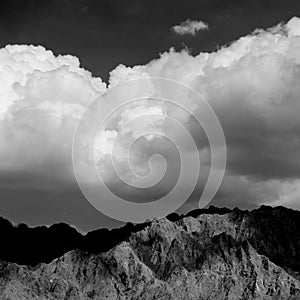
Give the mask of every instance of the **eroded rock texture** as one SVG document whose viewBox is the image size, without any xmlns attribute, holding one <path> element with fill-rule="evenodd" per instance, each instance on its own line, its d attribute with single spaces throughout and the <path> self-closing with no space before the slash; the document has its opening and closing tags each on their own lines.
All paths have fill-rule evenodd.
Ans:
<svg viewBox="0 0 300 300">
<path fill-rule="evenodd" d="M 232 211 L 220 211 L 220 213 L 206 213 L 202 210 L 189 213 L 186 217 L 174 217 L 155 220 L 133 231 L 129 236 L 106 252 L 94 253 L 75 249 L 48 263 L 41 263 L 35 266 L 19 265 L 13 262 L 0 262 L 0 299 L 65 299 L 110 299 L 134 299 L 138 300 L 159 299 L 181 300 L 192 299 L 300 299 L 300 213 L 280 207 L 276 208 L 262 207 L 251 212 L 236 209 Z M 95 239 L 94 243 L 104 242 Z"/>
</svg>

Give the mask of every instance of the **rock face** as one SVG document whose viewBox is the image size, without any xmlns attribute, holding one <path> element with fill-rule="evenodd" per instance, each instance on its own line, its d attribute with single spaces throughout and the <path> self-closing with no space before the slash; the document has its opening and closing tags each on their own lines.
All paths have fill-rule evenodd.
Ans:
<svg viewBox="0 0 300 300">
<path fill-rule="evenodd" d="M 71 299 L 147 300 L 154 299 L 170 300 L 229 299 L 300 299 L 300 212 L 281 208 L 262 207 L 250 212 L 236 209 L 232 211 L 220 211 L 220 214 L 200 210 L 191 212 L 185 217 L 175 216 L 153 221 L 132 231 L 131 235 L 107 251 L 94 254 L 80 250 L 72 250 L 48 263 L 41 263 L 35 266 L 24 265 L 1 261 L 0 266 L 0 299 L 6 300 L 41 299 Z"/>
</svg>

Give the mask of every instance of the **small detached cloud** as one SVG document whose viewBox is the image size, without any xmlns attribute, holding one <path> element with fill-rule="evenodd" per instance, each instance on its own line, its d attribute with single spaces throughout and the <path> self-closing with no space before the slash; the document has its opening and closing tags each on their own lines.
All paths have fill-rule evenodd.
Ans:
<svg viewBox="0 0 300 300">
<path fill-rule="evenodd" d="M 202 31 L 207 30 L 209 29 L 208 25 L 202 21 L 193 20 L 187 19 L 187 20 L 183 22 L 182 21 L 180 25 L 176 25 L 171 28 L 173 32 L 174 32 L 180 35 L 185 35 L 187 34 L 195 36 L 198 31 Z"/>
</svg>

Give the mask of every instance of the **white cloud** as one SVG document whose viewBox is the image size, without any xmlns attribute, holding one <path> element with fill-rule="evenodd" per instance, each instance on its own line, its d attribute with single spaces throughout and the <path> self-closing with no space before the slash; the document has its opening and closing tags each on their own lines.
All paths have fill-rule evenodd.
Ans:
<svg viewBox="0 0 300 300">
<path fill-rule="evenodd" d="M 80 68 L 78 58 L 71 56 L 54 56 L 52 52 L 40 46 L 9 45 L 0 50 L 0 81 L 1 85 L 0 104 L 0 157 L 2 161 L 0 169 L 1 174 L 6 172 L 25 173 L 31 174 L 41 179 L 45 177 L 70 179 L 70 152 L 74 130 L 79 118 L 87 105 L 91 101 L 97 96 L 105 93 L 106 87 L 100 78 L 93 78 L 90 72 Z"/>
<path fill-rule="evenodd" d="M 296 182 L 300 177 L 300 121 L 299 117 L 300 105 L 299 97 L 300 93 L 300 22 L 298 18 L 294 18 L 286 24 L 282 24 L 268 30 L 258 30 L 254 33 L 241 38 L 230 45 L 211 53 L 200 53 L 195 57 L 184 51 L 180 52 L 170 51 L 142 66 L 128 67 L 121 65 L 111 72 L 109 82 L 110 87 L 129 79 L 144 78 L 149 76 L 170 78 L 191 86 L 202 94 L 215 110 L 223 126 L 228 148 L 228 170 L 223 187 L 220 192 L 226 194 L 227 201 L 231 196 L 243 202 L 243 194 L 254 197 L 255 204 L 269 202 L 286 203 L 294 200 L 297 193 L 288 182 Z M 110 101 L 116 101 L 107 96 L 105 84 L 98 78 L 93 78 L 89 72 L 80 68 L 78 59 L 71 56 L 55 56 L 41 47 L 27 46 L 8 46 L 0 50 L 0 150 L 0 174 L 27 172 L 28 177 L 43 174 L 44 177 L 69 177 L 72 172 L 70 152 L 74 129 L 83 110 L 96 95 L 103 96 L 99 103 L 99 108 L 110 105 Z M 124 108 L 112 119 L 97 144 L 99 157 L 111 152 L 113 140 L 117 136 L 124 147 L 138 135 L 140 130 L 152 130 L 170 136 L 178 143 L 182 142 L 180 134 L 174 131 L 172 125 L 165 120 L 167 116 L 175 116 L 187 126 L 200 141 L 198 146 L 204 154 L 207 144 L 203 143 L 189 116 L 178 108 L 150 99 Z M 147 170 L 149 155 L 156 149 L 176 162 L 173 153 L 168 153 L 168 144 L 154 138 L 137 145 L 134 152 L 137 158 L 134 162 L 139 169 Z M 170 98 L 174 97 L 174 91 L 149 80 L 145 83 L 148 96 Z M 193 107 L 193 114 L 199 114 L 199 103 L 188 94 L 181 94 L 182 103 Z M 130 90 L 124 90 L 116 96 L 121 103 L 124 94 L 134 97 L 139 95 L 140 85 Z M 127 122 L 134 117 L 144 118 L 140 124 Z M 204 163 L 210 161 L 205 153 Z M 190 149 L 186 149 L 185 155 L 189 155 Z M 108 168 L 105 161 L 102 168 Z M 276 192 L 271 192 L 276 185 Z M 150 119 L 154 113 L 156 118 Z"/>
<path fill-rule="evenodd" d="M 207 24 L 205 22 L 201 21 L 187 19 L 186 21 L 180 23 L 180 25 L 176 25 L 171 28 L 174 32 L 180 35 L 185 35 L 187 34 L 192 35 L 194 36 L 198 31 L 202 31 L 207 30 L 209 29 Z"/>
<path fill-rule="evenodd" d="M 286 189 L 274 194 L 270 193 L 269 185 L 273 182 L 278 186 L 285 185 L 287 181 L 294 180 L 300 177 L 300 164 L 298 159 L 300 152 L 300 122 L 298 116 L 300 109 L 299 95 L 300 91 L 300 39 L 297 34 L 300 27 L 298 18 L 293 18 L 289 23 L 282 24 L 268 30 L 258 30 L 253 34 L 241 38 L 230 45 L 212 53 L 201 53 L 194 57 L 185 51 L 178 53 L 172 50 L 161 55 L 159 59 L 150 62 L 144 66 L 137 66 L 133 68 L 117 69 L 111 73 L 110 80 L 116 84 L 128 78 L 136 78 L 149 76 L 170 78 L 186 84 L 197 90 L 206 98 L 216 111 L 222 123 L 224 129 L 228 147 L 228 170 L 238 183 L 241 175 L 248 180 L 243 184 L 244 190 L 248 187 L 249 195 L 255 196 L 254 202 L 263 202 L 274 201 L 274 198 L 283 199 L 283 193 Z M 165 90 L 160 86 L 151 87 L 158 93 L 168 97 L 172 97 L 172 91 Z M 256 181 L 260 181 L 259 193 L 253 191 L 254 187 Z M 168 116 L 179 112 L 175 109 L 168 108 Z M 183 102 L 194 101 L 187 95 L 183 95 Z M 171 129 L 163 125 L 163 132 L 170 134 Z M 235 192 L 231 184 L 232 197 Z M 198 113 L 196 103 L 194 113 Z"/>
<path fill-rule="evenodd" d="M 294 17 L 287 23 L 286 27 L 288 31 L 290 36 L 300 36 L 300 19 L 296 17 Z"/>
</svg>

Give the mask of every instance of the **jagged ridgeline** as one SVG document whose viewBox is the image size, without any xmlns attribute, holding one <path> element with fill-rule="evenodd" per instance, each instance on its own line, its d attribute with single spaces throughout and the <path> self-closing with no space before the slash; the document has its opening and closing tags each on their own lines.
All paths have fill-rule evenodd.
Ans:
<svg viewBox="0 0 300 300">
<path fill-rule="evenodd" d="M 43 226 L 31 228 L 23 224 L 15 226 L 5 219 L 0 219 L 0 232 L 2 241 L 0 249 L 0 299 L 162 299 L 294 299 L 300 299 L 300 212 L 282 207 L 274 208 L 264 206 L 252 211 L 231 210 L 212 207 L 206 210 L 195 210 L 185 215 L 172 214 L 162 219 L 135 225 L 130 223 L 119 229 L 99 229 L 83 235 L 69 225 L 61 223 L 47 227 Z"/>
</svg>

